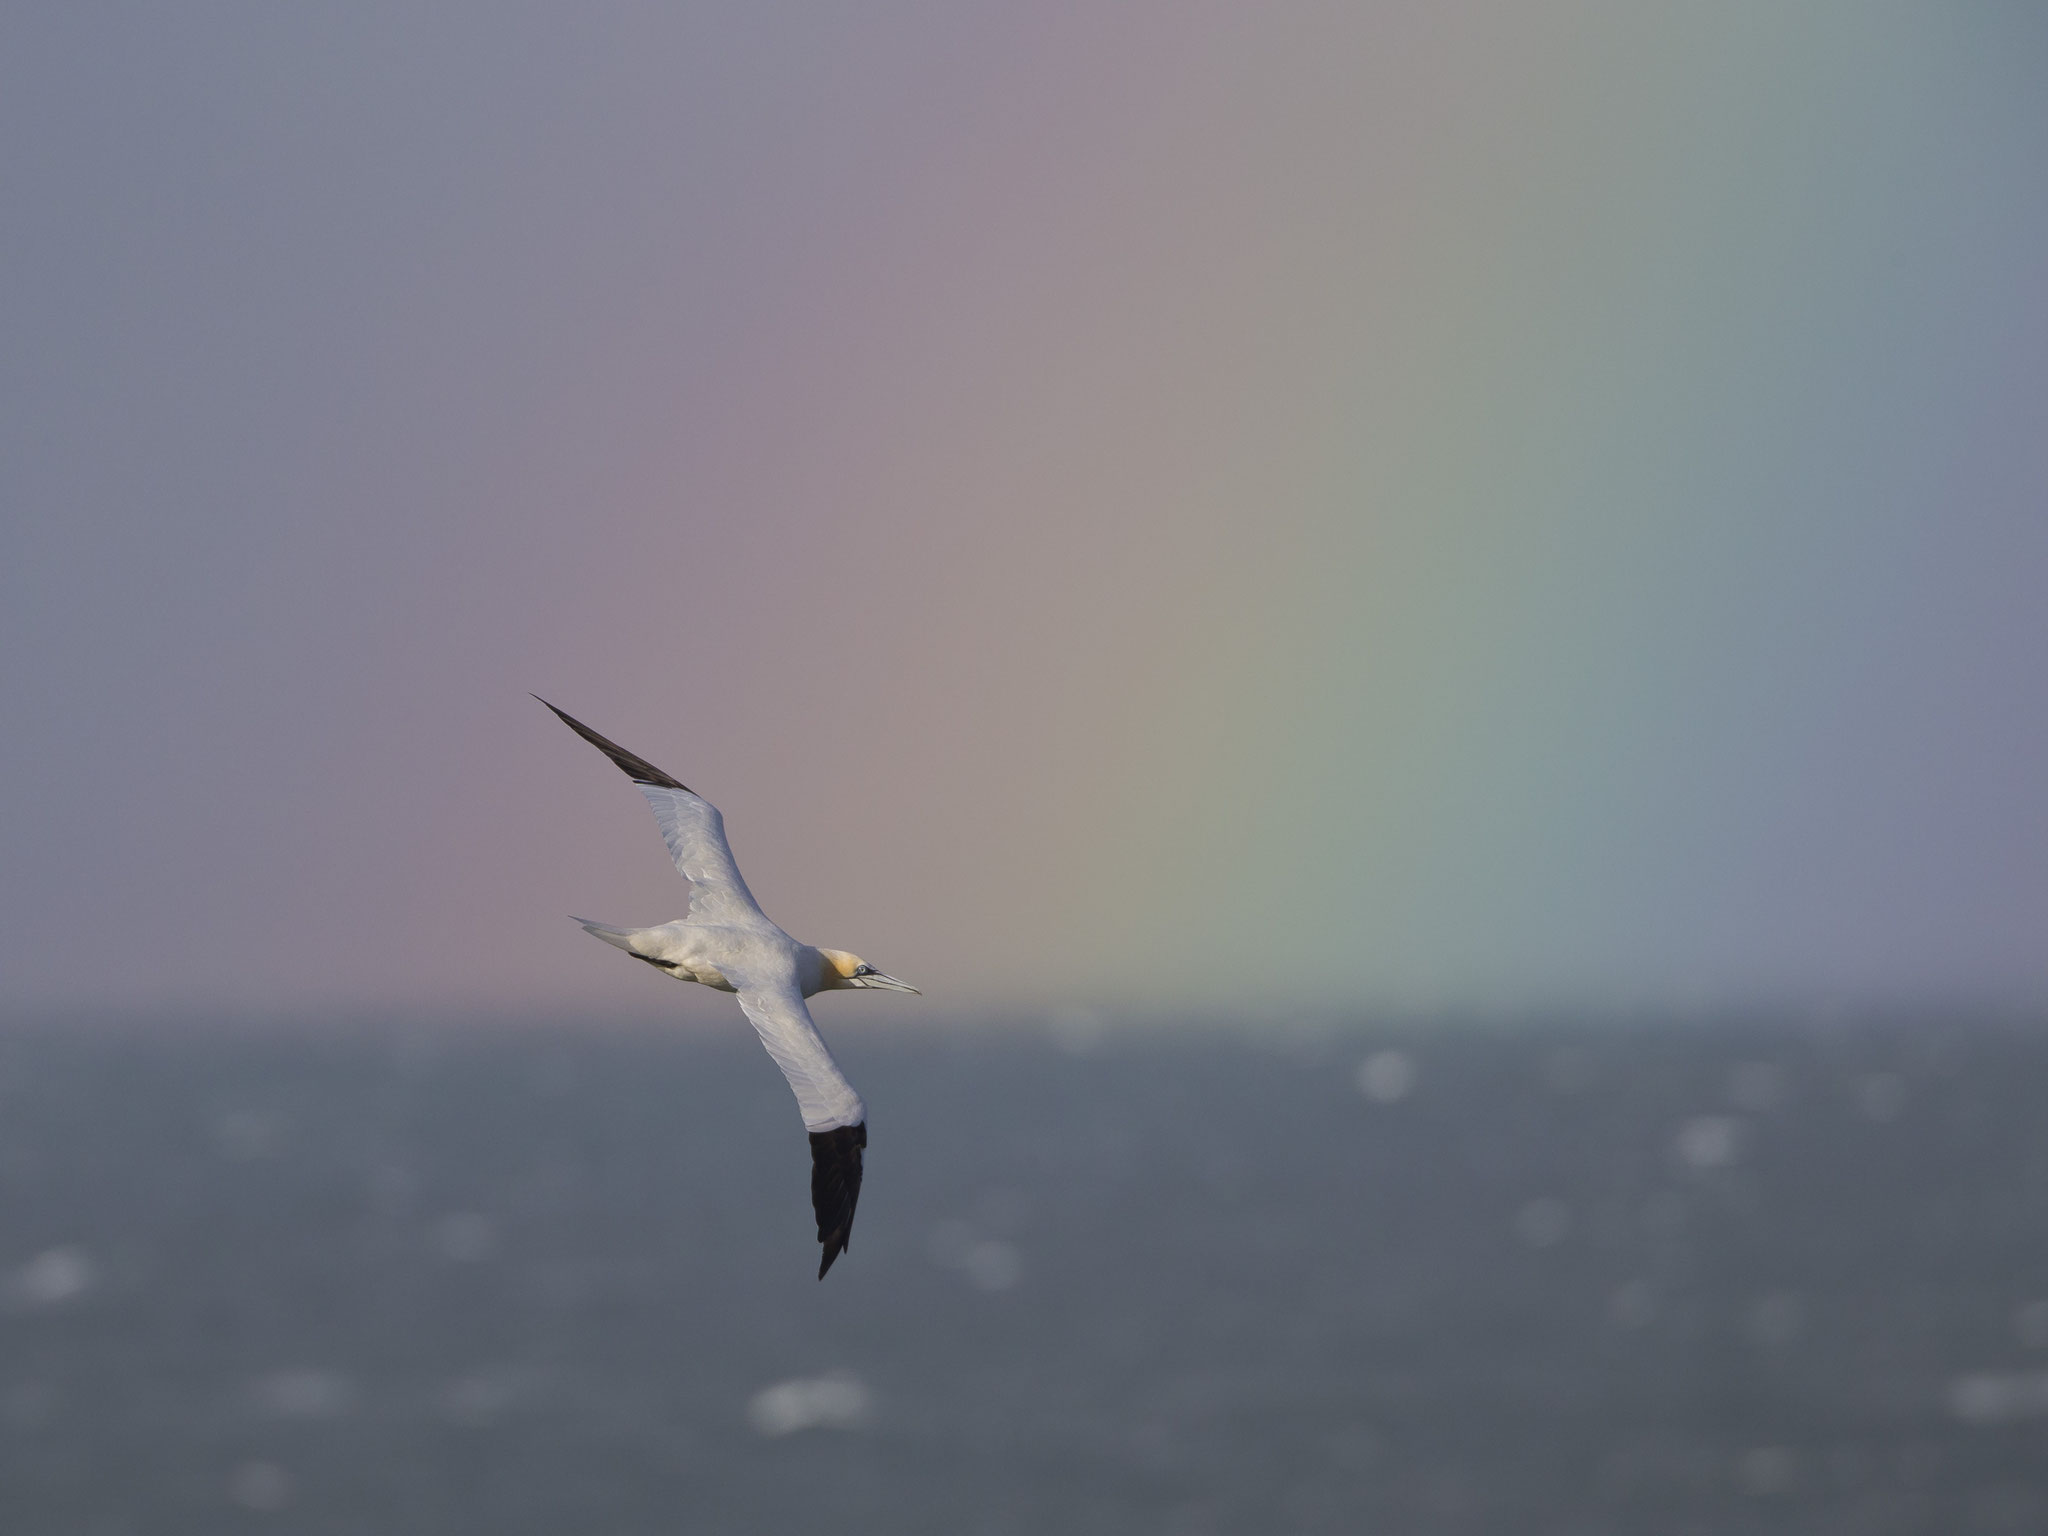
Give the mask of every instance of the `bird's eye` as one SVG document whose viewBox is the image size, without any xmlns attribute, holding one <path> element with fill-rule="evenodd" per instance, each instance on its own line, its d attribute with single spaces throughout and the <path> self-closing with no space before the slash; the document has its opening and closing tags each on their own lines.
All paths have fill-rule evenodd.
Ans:
<svg viewBox="0 0 2048 1536">
<path fill-rule="evenodd" d="M 869 975 L 874 973 L 872 967 L 862 963 L 856 970 L 855 975 Z"/>
</svg>

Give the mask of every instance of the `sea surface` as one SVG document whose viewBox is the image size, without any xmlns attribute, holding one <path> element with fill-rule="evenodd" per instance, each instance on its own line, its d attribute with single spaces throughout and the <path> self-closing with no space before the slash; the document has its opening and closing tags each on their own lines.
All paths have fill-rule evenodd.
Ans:
<svg viewBox="0 0 2048 1536">
<path fill-rule="evenodd" d="M 18 1020 L 0 1026 L 0 1530 L 10 1535 L 640 1536 L 697 1532 L 1000 1536 L 1016 1533 L 1496 1533 L 1500 1536 L 2048 1533 L 2048 1021 L 1743 1019 L 1389 1029 L 1342 1023 L 1106 1030 L 1078 1015 L 1008 1028 L 837 1024 L 834 1044 L 871 1107 L 867 1178 L 851 1249 L 822 1284 L 808 1215 L 808 1150 L 787 1092 L 738 1019 L 656 1032 L 588 1023 L 244 1028 Z"/>
</svg>

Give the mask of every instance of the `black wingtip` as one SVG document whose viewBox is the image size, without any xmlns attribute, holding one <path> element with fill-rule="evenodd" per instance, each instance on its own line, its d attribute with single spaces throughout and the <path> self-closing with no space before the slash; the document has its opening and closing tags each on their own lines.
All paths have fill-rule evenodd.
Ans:
<svg viewBox="0 0 2048 1536">
<path fill-rule="evenodd" d="M 536 694 L 531 694 L 575 732 L 600 750 L 635 782 L 692 793 L 687 786 L 645 760 L 619 746 Z"/>
<path fill-rule="evenodd" d="M 822 1280 L 840 1253 L 847 1249 L 863 1176 L 863 1150 L 867 1141 L 866 1125 L 862 1124 L 809 1133 L 813 1159 L 812 1194 L 818 1239 L 823 1249 L 817 1277 Z"/>
</svg>

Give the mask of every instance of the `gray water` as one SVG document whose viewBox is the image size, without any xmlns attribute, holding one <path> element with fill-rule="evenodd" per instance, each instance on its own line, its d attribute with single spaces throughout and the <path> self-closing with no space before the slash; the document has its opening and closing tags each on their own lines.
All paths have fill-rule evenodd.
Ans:
<svg viewBox="0 0 2048 1536">
<path fill-rule="evenodd" d="M 851 1249 L 821 1285 L 807 1214 L 807 1146 L 774 1069 L 746 1038 L 572 1028 L 269 1031 L 16 1024 L 0 1031 L 0 1529 L 12 1536 L 738 1532 L 949 1533 L 2036 1533 L 2048 1527 L 2048 1030 L 1928 1020 L 1859 1024 L 1294 1031 L 1284 1039 L 839 1029 L 840 1054 L 871 1105 L 868 1175 Z"/>
</svg>

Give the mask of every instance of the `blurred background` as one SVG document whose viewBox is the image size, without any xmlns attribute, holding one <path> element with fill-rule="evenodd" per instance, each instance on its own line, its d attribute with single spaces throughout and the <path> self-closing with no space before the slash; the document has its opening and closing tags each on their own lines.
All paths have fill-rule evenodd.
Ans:
<svg viewBox="0 0 2048 1536">
<path fill-rule="evenodd" d="M 2032 1532 L 2048 1529 L 2048 1032 L 2048 688 L 2047 15 L 2028 7 L 1140 4 L 14 7 L 0 25 L 0 1220 L 0 1522 L 11 1533 L 873 1530 L 877 1532 Z M 858 1243 L 818 1286 L 792 1106 L 730 1002 L 628 965 L 565 920 L 662 921 L 682 894 L 638 796 L 526 693 L 536 691 L 683 778 L 722 807 L 754 891 L 800 937 L 857 950 L 927 994 L 818 1008 L 875 1124 Z"/>
</svg>

